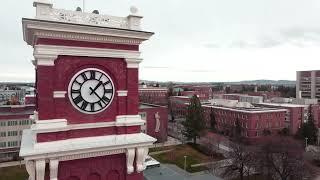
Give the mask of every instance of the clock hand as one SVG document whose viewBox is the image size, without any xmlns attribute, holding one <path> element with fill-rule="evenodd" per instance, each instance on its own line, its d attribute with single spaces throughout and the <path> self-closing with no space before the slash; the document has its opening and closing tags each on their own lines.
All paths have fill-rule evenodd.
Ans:
<svg viewBox="0 0 320 180">
<path fill-rule="evenodd" d="M 98 88 L 102 83 L 102 81 L 99 81 L 99 82 L 95 88 L 93 90 L 90 86 L 91 93 L 89 94 L 92 95 Z"/>
<path fill-rule="evenodd" d="M 106 104 L 104 100 L 96 93 L 92 87 L 88 88 L 93 92 L 91 93 L 94 93 L 100 100 L 101 101 L 105 104 Z"/>
</svg>

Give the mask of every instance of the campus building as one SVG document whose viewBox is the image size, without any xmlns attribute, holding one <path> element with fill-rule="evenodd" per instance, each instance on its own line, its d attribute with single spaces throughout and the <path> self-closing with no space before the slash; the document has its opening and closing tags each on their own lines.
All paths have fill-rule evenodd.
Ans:
<svg viewBox="0 0 320 180">
<path fill-rule="evenodd" d="M 318 70 L 314 70 L 310 71 L 297 71 L 296 74 L 296 97 L 299 98 L 320 99 L 320 71 Z"/>
<path fill-rule="evenodd" d="M 167 88 L 159 87 L 139 87 L 139 101 L 143 103 L 153 104 L 160 105 L 164 106 L 168 104 L 168 90 Z"/>
<path fill-rule="evenodd" d="M 19 157 L 19 152 L 21 141 L 22 131 L 29 128 L 33 122 L 29 117 L 34 113 L 35 107 L 34 105 L 15 105 L 13 106 L 0 106 L 0 162 L 7 161 L 17 160 Z"/>
</svg>

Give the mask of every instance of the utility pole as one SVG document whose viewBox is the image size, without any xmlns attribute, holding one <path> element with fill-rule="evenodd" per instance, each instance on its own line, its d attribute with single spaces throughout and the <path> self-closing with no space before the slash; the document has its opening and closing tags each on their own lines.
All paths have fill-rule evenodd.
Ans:
<svg viewBox="0 0 320 180">
<path fill-rule="evenodd" d="M 83 0 L 83 12 L 85 12 L 85 0 Z"/>
<path fill-rule="evenodd" d="M 185 159 L 184 164 L 184 169 L 186 172 L 186 160 L 187 156 L 184 156 L 184 161 Z"/>
</svg>

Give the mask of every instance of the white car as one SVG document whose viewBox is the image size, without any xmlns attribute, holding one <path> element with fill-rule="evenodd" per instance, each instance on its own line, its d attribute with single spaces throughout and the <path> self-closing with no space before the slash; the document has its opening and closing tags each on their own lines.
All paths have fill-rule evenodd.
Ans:
<svg viewBox="0 0 320 180">
<path fill-rule="evenodd" d="M 145 165 L 147 169 L 150 168 L 156 167 L 160 167 L 160 163 L 156 160 L 148 155 L 145 160 Z"/>
</svg>

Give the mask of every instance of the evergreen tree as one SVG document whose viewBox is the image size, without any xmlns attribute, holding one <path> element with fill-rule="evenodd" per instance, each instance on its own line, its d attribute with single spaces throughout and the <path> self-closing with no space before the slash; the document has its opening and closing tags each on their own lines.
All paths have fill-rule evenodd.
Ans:
<svg viewBox="0 0 320 180">
<path fill-rule="evenodd" d="M 236 119 L 234 133 L 233 132 L 234 138 L 236 141 L 241 141 L 242 139 L 242 128 L 238 119 Z"/>
<path fill-rule="evenodd" d="M 183 122 L 182 123 L 184 127 L 183 135 L 189 139 L 189 140 L 192 139 L 194 144 L 196 144 L 196 142 L 197 138 L 201 136 L 205 127 L 205 123 L 204 118 L 203 111 L 200 100 L 199 99 L 195 94 L 191 99 L 187 111 L 186 120 Z"/>
<path fill-rule="evenodd" d="M 216 129 L 216 124 L 217 124 L 214 113 L 213 108 L 211 108 L 210 119 L 210 124 L 211 130 L 215 131 Z"/>
<path fill-rule="evenodd" d="M 315 126 L 312 114 L 312 107 L 310 104 L 308 116 L 308 120 L 307 122 L 303 122 L 300 128 L 298 129 L 297 136 L 299 139 L 303 139 L 308 138 L 308 143 L 311 144 L 316 144 L 317 140 L 317 138 L 318 128 Z"/>
</svg>

